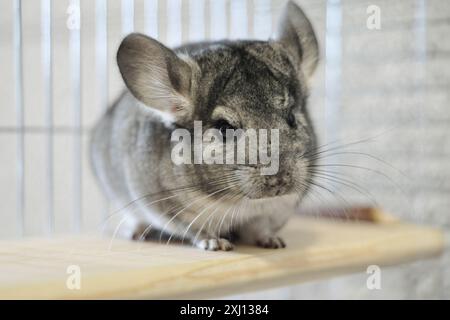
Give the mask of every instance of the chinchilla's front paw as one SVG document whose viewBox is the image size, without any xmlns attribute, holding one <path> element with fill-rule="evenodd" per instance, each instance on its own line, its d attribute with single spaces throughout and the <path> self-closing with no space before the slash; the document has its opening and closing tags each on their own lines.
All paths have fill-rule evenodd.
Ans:
<svg viewBox="0 0 450 320">
<path fill-rule="evenodd" d="M 283 248 L 287 247 L 283 239 L 277 236 L 266 236 L 256 240 L 256 242 L 257 246 L 265 248 L 276 249 Z"/>
<path fill-rule="evenodd" d="M 217 250 L 225 251 L 229 251 L 233 249 L 234 247 L 232 243 L 228 240 L 223 238 L 207 238 L 199 240 L 195 243 L 198 248 L 210 251 L 219 251 Z"/>
</svg>

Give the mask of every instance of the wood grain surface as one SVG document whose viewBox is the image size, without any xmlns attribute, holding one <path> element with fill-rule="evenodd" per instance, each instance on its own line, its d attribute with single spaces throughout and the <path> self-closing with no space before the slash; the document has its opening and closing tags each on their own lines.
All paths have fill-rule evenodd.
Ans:
<svg viewBox="0 0 450 320">
<path fill-rule="evenodd" d="M 347 220 L 326 218 L 296 217 L 290 221 L 282 233 L 287 243 L 288 248 L 275 250 L 238 245 L 233 252 L 207 252 L 181 244 L 140 243 L 92 235 L 56 237 L 51 239 L 30 239 L 0 242 L 0 298 L 80 299 L 113 298 L 208 298 L 283 285 L 291 284 L 356 272 L 365 272 L 367 267 L 372 264 L 383 266 L 409 262 L 437 255 L 444 249 L 443 234 L 437 229 L 407 224 L 388 217 L 378 210 L 372 210 L 370 221 Z M 70 275 L 66 272 L 70 266 L 80 267 L 81 289 L 70 290 L 66 282 Z"/>
</svg>

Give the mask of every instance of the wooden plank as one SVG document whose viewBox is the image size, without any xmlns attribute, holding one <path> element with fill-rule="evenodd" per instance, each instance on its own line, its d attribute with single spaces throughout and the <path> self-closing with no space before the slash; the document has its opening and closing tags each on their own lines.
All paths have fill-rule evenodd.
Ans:
<svg viewBox="0 0 450 320">
<path fill-rule="evenodd" d="M 387 217 L 377 209 L 363 215 L 364 221 L 306 217 L 294 217 L 282 233 L 288 245 L 286 249 L 272 250 L 241 246 L 230 252 L 207 252 L 187 246 L 152 243 L 139 243 L 88 235 L 47 239 L 30 239 L 0 242 L 0 298 L 56 298 L 60 299 L 93 298 L 208 298 L 258 289 L 301 282 L 354 272 L 365 272 L 368 265 L 375 264 L 382 266 L 393 265 L 417 260 L 441 254 L 444 246 L 443 234 L 437 229 L 407 224 Z M 79 266 L 81 273 L 81 289 L 69 290 L 66 284 L 68 277 L 67 268 L 72 265 Z"/>
</svg>

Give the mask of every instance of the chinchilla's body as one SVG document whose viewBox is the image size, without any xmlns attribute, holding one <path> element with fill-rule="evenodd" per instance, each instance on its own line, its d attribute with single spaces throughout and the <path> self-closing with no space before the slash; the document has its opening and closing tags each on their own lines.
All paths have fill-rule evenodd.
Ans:
<svg viewBox="0 0 450 320">
<path fill-rule="evenodd" d="M 105 114 L 94 129 L 91 146 L 93 167 L 102 188 L 109 198 L 125 206 L 121 213 L 126 212 L 116 230 L 136 239 L 154 238 L 181 239 L 208 250 L 228 250 L 232 248 L 231 235 L 243 242 L 273 248 L 284 247 L 284 241 L 275 234 L 286 222 L 308 189 L 310 178 L 309 168 L 313 161 L 307 153 L 315 147 L 315 137 L 306 109 L 308 78 L 312 76 L 318 57 L 317 41 L 309 21 L 295 4 L 289 2 L 278 39 L 267 41 L 226 41 L 192 44 L 171 50 L 155 40 L 139 34 L 133 34 L 125 38 L 118 51 L 118 65 L 128 89 Z M 172 133 L 176 128 L 193 132 L 194 121 L 201 121 L 204 130 L 209 128 L 226 129 L 279 129 L 279 169 L 274 175 L 262 175 L 260 165 L 228 164 L 175 164 L 172 158 Z"/>
</svg>

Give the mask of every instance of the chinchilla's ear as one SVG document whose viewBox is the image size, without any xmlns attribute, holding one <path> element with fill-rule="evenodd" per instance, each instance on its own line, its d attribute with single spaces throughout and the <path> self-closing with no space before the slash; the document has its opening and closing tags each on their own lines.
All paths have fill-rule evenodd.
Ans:
<svg viewBox="0 0 450 320">
<path fill-rule="evenodd" d="M 175 121 L 184 119 L 192 113 L 191 93 L 191 86 L 192 68 L 188 63 L 180 58 L 171 50 L 156 40 L 141 34 L 133 33 L 124 38 L 118 50 L 117 56 L 117 60 L 120 71 L 126 85 L 133 95 L 140 101 L 147 106 L 172 115 L 175 119 Z"/>
<path fill-rule="evenodd" d="M 309 20 L 305 14 L 293 1 L 289 1 L 286 7 L 282 18 L 277 37 L 278 40 L 284 48 L 286 48 L 295 62 L 300 67 L 304 74 L 308 77 L 312 76 L 317 66 L 319 58 L 319 52 L 317 40 L 312 26 Z"/>
</svg>

